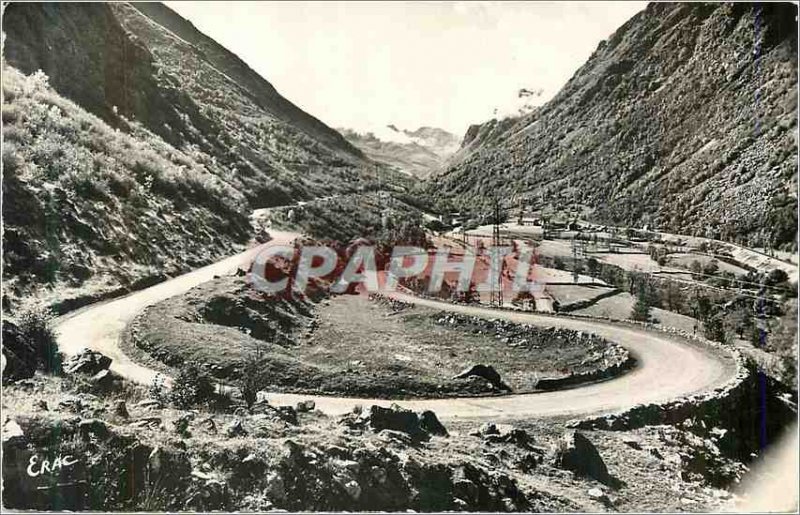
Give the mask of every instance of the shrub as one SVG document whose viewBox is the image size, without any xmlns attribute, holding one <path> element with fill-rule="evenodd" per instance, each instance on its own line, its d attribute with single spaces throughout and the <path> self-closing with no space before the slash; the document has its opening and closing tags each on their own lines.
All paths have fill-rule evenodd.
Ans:
<svg viewBox="0 0 800 515">
<path fill-rule="evenodd" d="M 187 409 L 211 400 L 215 391 L 215 386 L 210 376 L 195 363 L 189 362 L 182 367 L 174 379 L 172 389 L 170 393 L 170 399 L 175 406 L 182 409 Z"/>
<path fill-rule="evenodd" d="M 170 398 L 166 383 L 166 377 L 161 374 L 157 374 L 153 379 L 149 387 L 148 392 L 150 398 L 157 400 L 163 404 L 168 404 Z"/>
<path fill-rule="evenodd" d="M 58 348 L 56 337 L 52 327 L 53 314 L 49 309 L 42 307 L 34 307 L 23 312 L 20 317 L 19 327 L 24 337 L 34 346 L 37 362 L 41 370 L 52 373 L 60 372 L 62 358 Z"/>
</svg>

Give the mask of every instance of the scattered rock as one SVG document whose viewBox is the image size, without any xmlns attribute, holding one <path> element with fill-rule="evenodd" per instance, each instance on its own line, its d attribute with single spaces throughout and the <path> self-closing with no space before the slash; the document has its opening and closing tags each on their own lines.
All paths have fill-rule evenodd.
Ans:
<svg viewBox="0 0 800 515">
<path fill-rule="evenodd" d="M 315 400 L 305 400 L 297 403 L 296 410 L 298 412 L 309 412 L 315 409 Z"/>
<path fill-rule="evenodd" d="M 212 416 L 202 420 L 201 423 L 202 427 L 206 429 L 208 432 L 212 433 L 216 433 L 217 429 L 216 424 Z"/>
<path fill-rule="evenodd" d="M 46 401 L 42 399 L 41 399 L 37 401 L 36 400 L 35 407 L 44 411 L 48 411 L 49 409 L 48 405 Z"/>
<path fill-rule="evenodd" d="M 114 414 L 121 417 L 125 419 L 129 418 L 129 414 L 125 400 L 118 400 L 114 402 L 113 412 Z"/>
<path fill-rule="evenodd" d="M 108 436 L 109 432 L 109 428 L 105 422 L 99 419 L 84 419 L 77 425 L 82 434 L 91 434 L 102 438 Z"/>
<path fill-rule="evenodd" d="M 247 432 L 244 427 L 241 419 L 236 419 L 229 424 L 226 428 L 225 433 L 227 437 L 233 437 L 246 436 Z"/>
<path fill-rule="evenodd" d="M 641 444 L 639 440 L 633 437 L 628 436 L 623 438 L 623 443 L 629 447 L 630 447 L 637 450 L 642 450 Z"/>
<path fill-rule="evenodd" d="M 63 365 L 63 371 L 69 374 L 82 373 L 80 374 L 94 375 L 103 370 L 108 369 L 113 360 L 99 352 L 88 349 L 81 349 L 77 354 L 66 359 Z"/>
<path fill-rule="evenodd" d="M 298 425 L 297 411 L 291 406 L 278 406 L 274 408 L 274 413 L 277 414 L 280 419 L 290 424 L 294 425 Z"/>
<path fill-rule="evenodd" d="M 494 387 L 500 390 L 511 391 L 511 389 L 502 379 L 499 373 L 491 365 L 477 364 L 466 369 L 452 378 L 455 379 L 465 379 L 469 377 L 479 377 L 484 379 L 490 383 Z"/>
<path fill-rule="evenodd" d="M 496 435 L 501 434 L 497 428 L 496 424 L 488 422 L 482 425 L 479 429 L 469 434 L 473 436 L 484 437 L 488 435 Z"/>
<path fill-rule="evenodd" d="M 15 420 L 10 418 L 5 421 L 2 430 L 2 443 L 14 445 L 20 444 L 25 441 L 25 436 L 23 430 Z"/>
<path fill-rule="evenodd" d="M 163 404 L 159 401 L 155 399 L 146 399 L 134 405 L 136 407 L 146 409 L 163 409 Z"/>
<path fill-rule="evenodd" d="M 189 425 L 191 421 L 194 417 L 192 413 L 187 413 L 182 415 L 177 419 L 172 422 L 175 432 L 180 435 L 184 435 L 188 434 Z"/>
<path fill-rule="evenodd" d="M 607 468 L 595 446 L 581 433 L 574 431 L 567 431 L 556 446 L 554 454 L 554 466 L 571 471 L 577 475 L 594 479 L 604 484 L 610 484 L 612 480 Z"/>
<path fill-rule="evenodd" d="M 127 427 L 136 428 L 153 428 L 157 427 L 161 425 L 161 417 L 144 417 L 130 423 Z"/>
<path fill-rule="evenodd" d="M 402 432 L 388 429 L 385 429 L 379 432 L 379 437 L 384 441 L 397 443 L 404 446 L 413 444 L 412 438 L 407 434 Z"/>
<path fill-rule="evenodd" d="M 114 380 L 114 374 L 108 369 L 103 369 L 98 372 L 92 376 L 91 381 L 92 383 L 101 388 L 108 388 L 113 384 Z"/>
<path fill-rule="evenodd" d="M 590 498 L 595 500 L 599 500 L 606 496 L 605 495 L 603 491 L 598 488 L 591 488 L 587 493 Z"/>
<path fill-rule="evenodd" d="M 534 445 L 534 439 L 525 430 L 517 428 L 511 428 L 506 431 L 502 431 L 498 434 L 492 434 L 487 436 L 486 441 L 498 443 L 510 443 L 522 448 L 529 449 Z"/>
</svg>

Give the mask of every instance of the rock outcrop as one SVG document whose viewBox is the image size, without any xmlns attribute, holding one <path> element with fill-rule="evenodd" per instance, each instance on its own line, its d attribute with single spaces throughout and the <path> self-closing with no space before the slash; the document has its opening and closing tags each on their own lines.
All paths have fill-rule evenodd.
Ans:
<svg viewBox="0 0 800 515">
<path fill-rule="evenodd" d="M 63 364 L 63 372 L 70 374 L 82 374 L 94 376 L 102 371 L 107 370 L 112 363 L 112 359 L 99 352 L 84 348 L 76 354 L 66 359 Z"/>
<path fill-rule="evenodd" d="M 578 476 L 590 478 L 604 484 L 612 484 L 613 479 L 609 473 L 605 464 L 597 449 L 588 438 L 578 431 L 567 431 L 559 441 L 554 451 L 553 465 L 573 472 Z"/>
<path fill-rule="evenodd" d="M 2 322 L 2 351 L 3 359 L 2 382 L 5 384 L 16 380 L 29 378 L 33 376 L 37 367 L 37 358 L 34 345 L 23 335 L 18 326 L 11 322 L 4 319 Z"/>
</svg>

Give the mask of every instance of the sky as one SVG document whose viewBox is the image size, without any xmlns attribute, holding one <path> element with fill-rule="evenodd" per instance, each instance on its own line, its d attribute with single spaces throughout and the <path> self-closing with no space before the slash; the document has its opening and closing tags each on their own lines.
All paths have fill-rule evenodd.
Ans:
<svg viewBox="0 0 800 515">
<path fill-rule="evenodd" d="M 200 30 L 236 54 L 292 102 L 329 125 L 364 132 L 391 124 L 411 130 L 423 125 L 440 127 L 461 136 L 471 124 L 515 113 L 523 103 L 542 104 L 552 97 L 588 58 L 602 40 L 607 39 L 619 26 L 647 5 L 643 2 L 321 2 L 166 2 L 168 6 L 193 23 Z M 525 98 L 517 97 L 521 88 L 534 92 Z"/>
</svg>

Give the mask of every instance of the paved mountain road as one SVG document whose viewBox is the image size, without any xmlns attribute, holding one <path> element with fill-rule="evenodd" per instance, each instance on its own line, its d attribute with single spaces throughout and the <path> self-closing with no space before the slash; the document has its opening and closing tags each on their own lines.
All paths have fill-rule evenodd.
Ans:
<svg viewBox="0 0 800 515">
<path fill-rule="evenodd" d="M 119 347 L 120 338 L 126 326 L 146 307 L 173 296 L 182 294 L 203 283 L 212 280 L 214 276 L 234 273 L 240 266 L 247 268 L 260 250 L 271 243 L 289 243 L 298 236 L 294 233 L 271 230 L 272 242 L 251 248 L 246 251 L 220 261 L 147 288 L 119 298 L 90 305 L 58 318 L 56 322 L 56 328 L 60 350 L 70 356 L 85 348 L 95 349 L 113 359 L 111 369 L 124 377 L 141 384 L 150 384 L 158 372 L 138 364 L 125 355 Z"/>
<path fill-rule="evenodd" d="M 640 403 L 665 401 L 689 394 L 710 391 L 731 379 L 736 374 L 736 366 L 733 360 L 709 349 L 661 333 L 623 324 L 499 310 L 476 306 L 458 305 L 395 293 L 395 297 L 421 305 L 470 315 L 593 332 L 626 347 L 638 361 L 638 366 L 618 378 L 561 391 L 476 398 L 430 399 L 403 400 L 401 405 L 414 409 L 433 409 L 441 418 L 514 418 L 580 415 L 621 410 Z M 247 266 L 263 246 L 259 246 L 219 262 L 120 298 L 89 306 L 58 319 L 56 325 L 60 348 L 67 354 L 73 354 L 86 347 L 102 352 L 113 359 L 112 370 L 138 383 L 149 384 L 158 372 L 134 362 L 121 351 L 118 341 L 126 326 L 142 309 L 172 296 L 181 294 L 217 275 L 232 273 L 240 266 Z M 302 399 L 314 399 L 318 408 L 329 414 L 348 412 L 355 404 L 391 404 L 387 400 L 271 393 L 264 394 L 273 403 L 293 403 Z M 288 243 L 298 235 L 286 232 L 271 231 L 275 242 Z"/>
</svg>

